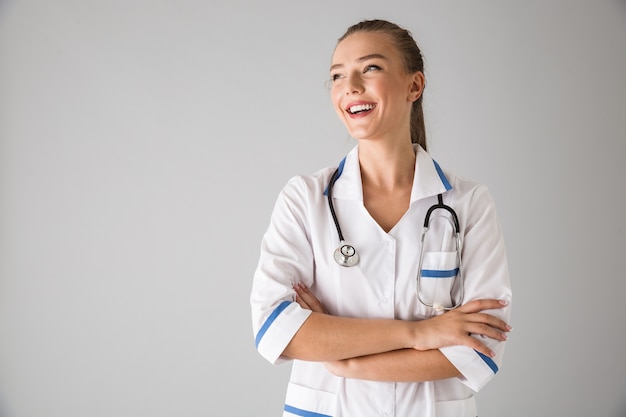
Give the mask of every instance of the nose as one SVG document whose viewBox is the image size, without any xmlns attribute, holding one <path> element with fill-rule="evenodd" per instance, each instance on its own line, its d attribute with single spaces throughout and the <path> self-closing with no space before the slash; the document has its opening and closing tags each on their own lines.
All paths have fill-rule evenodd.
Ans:
<svg viewBox="0 0 626 417">
<path fill-rule="evenodd" d="M 362 93 L 364 89 L 362 80 L 359 74 L 354 73 L 349 75 L 347 80 L 346 87 L 346 95 L 354 94 L 358 94 Z"/>
</svg>

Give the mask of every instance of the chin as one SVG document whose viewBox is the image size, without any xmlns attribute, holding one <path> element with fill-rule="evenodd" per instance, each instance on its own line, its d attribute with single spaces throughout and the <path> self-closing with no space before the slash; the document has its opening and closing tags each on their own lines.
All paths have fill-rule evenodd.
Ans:
<svg viewBox="0 0 626 417">
<path fill-rule="evenodd" d="M 375 138 L 373 135 L 362 132 L 350 132 L 351 137 L 357 140 L 362 141 L 366 141 L 375 140 Z"/>
<path fill-rule="evenodd" d="M 363 140 L 367 139 L 371 137 L 371 135 L 369 132 L 365 131 L 362 129 L 347 129 L 351 137 L 358 140 Z"/>
</svg>

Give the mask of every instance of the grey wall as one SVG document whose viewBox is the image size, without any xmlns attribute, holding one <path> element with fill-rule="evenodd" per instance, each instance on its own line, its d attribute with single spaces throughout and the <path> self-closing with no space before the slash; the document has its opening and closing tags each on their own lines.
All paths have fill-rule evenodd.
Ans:
<svg viewBox="0 0 626 417">
<path fill-rule="evenodd" d="M 280 415 L 289 366 L 269 366 L 254 350 L 247 300 L 259 247 L 277 192 L 290 176 L 335 164 L 353 144 L 335 117 L 324 85 L 335 40 L 349 25 L 365 18 L 384 17 L 410 28 L 424 50 L 427 69 L 426 114 L 433 156 L 444 166 L 488 185 L 496 199 L 506 236 L 514 292 L 513 331 L 502 371 L 477 397 L 481 416 L 623 416 L 626 412 L 626 338 L 624 330 L 626 227 L 624 216 L 626 165 L 626 4 L 622 1 L 373 1 L 258 2 L 171 0 L 61 1 L 26 0 L 0 2 L 0 415 L 8 417 L 119 417 Z"/>
</svg>

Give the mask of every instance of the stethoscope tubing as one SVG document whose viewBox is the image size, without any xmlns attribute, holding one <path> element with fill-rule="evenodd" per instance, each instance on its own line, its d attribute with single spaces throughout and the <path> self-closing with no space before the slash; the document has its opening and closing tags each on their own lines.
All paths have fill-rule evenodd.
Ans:
<svg viewBox="0 0 626 417">
<path fill-rule="evenodd" d="M 451 287 L 451 294 L 453 293 L 455 285 L 458 285 L 459 289 L 459 296 L 456 303 L 450 307 L 446 307 L 440 304 L 434 303 L 429 303 L 422 299 L 420 294 L 422 274 L 423 254 L 425 243 L 425 237 L 429 230 L 429 226 L 425 226 L 425 229 L 421 237 L 421 245 L 417 272 L 416 281 L 416 292 L 418 300 L 423 305 L 434 309 L 438 311 L 446 311 L 453 310 L 461 306 L 464 296 L 464 279 L 461 252 L 461 240 L 459 232 L 455 232 L 456 248 L 458 271 Z M 458 223 L 455 212 L 451 208 L 454 220 Z"/>
<path fill-rule="evenodd" d="M 350 267 L 356 265 L 359 261 L 359 256 L 355 248 L 351 245 L 346 243 L 335 211 L 332 196 L 332 191 L 335 183 L 340 174 L 340 168 L 338 167 L 332 175 L 327 188 L 327 195 L 329 208 L 337 231 L 338 237 L 340 243 L 338 248 L 334 251 L 333 256 L 338 265 L 345 267 Z"/>
<path fill-rule="evenodd" d="M 339 241 L 341 242 L 345 241 L 343 235 L 334 207 L 332 196 L 332 191 L 335 183 L 338 178 L 339 174 L 339 168 L 337 168 L 332 175 L 327 188 L 327 192 L 328 204 L 331 214 L 333 220 L 338 234 Z"/>
<path fill-rule="evenodd" d="M 464 280 L 462 268 L 460 227 L 458 217 L 454 209 L 443 203 L 443 198 L 441 192 L 438 196 L 438 202 L 429 208 L 425 216 L 424 225 L 424 230 L 421 237 L 421 243 L 416 281 L 416 290 L 418 301 L 425 306 L 432 308 L 438 311 L 449 311 L 457 308 L 462 304 L 464 296 Z M 456 303 L 452 306 L 448 307 L 435 303 L 429 303 L 423 300 L 420 294 L 422 274 L 423 253 L 425 244 L 425 238 L 430 226 L 430 219 L 433 212 L 438 209 L 449 211 L 455 231 L 456 249 L 458 270 L 451 288 L 451 293 L 453 292 L 455 285 L 459 287 L 459 297 Z M 350 267 L 356 265 L 359 260 L 359 255 L 355 248 L 351 245 L 346 243 L 344 236 L 335 211 L 332 196 L 332 192 L 334 185 L 340 174 L 340 167 L 338 167 L 331 176 L 327 189 L 328 206 L 337 232 L 340 244 L 333 254 L 335 260 L 341 267 Z"/>
</svg>

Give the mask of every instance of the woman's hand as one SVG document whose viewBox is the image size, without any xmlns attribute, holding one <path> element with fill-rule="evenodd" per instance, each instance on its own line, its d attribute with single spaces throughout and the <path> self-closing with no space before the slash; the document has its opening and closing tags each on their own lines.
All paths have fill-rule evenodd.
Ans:
<svg viewBox="0 0 626 417">
<path fill-rule="evenodd" d="M 315 312 L 324 314 L 328 314 L 328 312 L 324 306 L 314 294 L 309 290 L 307 286 L 299 282 L 293 285 L 293 287 L 296 292 L 296 301 L 301 307 Z"/>
<path fill-rule="evenodd" d="M 511 327 L 501 319 L 480 311 L 502 308 L 508 304 L 502 300 L 490 299 L 482 299 L 468 302 L 460 307 L 429 319 L 411 322 L 413 344 L 407 347 L 422 351 L 438 349 L 442 347 L 457 345 L 465 345 L 489 357 L 494 357 L 494 352 L 478 339 L 470 334 L 481 335 L 497 340 L 503 341 L 507 339 L 506 332 L 511 331 Z M 329 314 L 319 299 L 302 283 L 296 283 L 293 287 L 296 292 L 296 300 L 302 307 L 321 314 Z M 327 367 L 335 366 L 334 372 L 342 373 L 338 370 L 347 365 L 343 360 L 338 363 L 330 362 Z"/>
<path fill-rule="evenodd" d="M 491 299 L 483 299 L 471 301 L 454 310 L 449 311 L 441 315 L 425 320 L 415 322 L 415 338 L 416 342 L 413 348 L 417 350 L 428 350 L 455 345 L 465 345 L 492 358 L 495 354 L 479 340 L 471 336 L 471 334 L 486 336 L 496 340 L 503 341 L 507 339 L 506 333 L 513 329 L 502 320 L 494 316 L 480 311 L 502 308 L 507 305 L 506 301 Z"/>
</svg>

